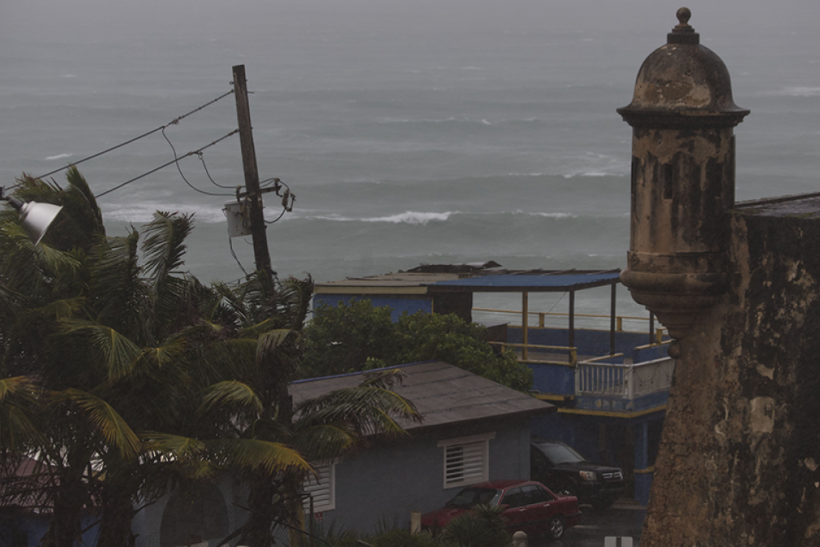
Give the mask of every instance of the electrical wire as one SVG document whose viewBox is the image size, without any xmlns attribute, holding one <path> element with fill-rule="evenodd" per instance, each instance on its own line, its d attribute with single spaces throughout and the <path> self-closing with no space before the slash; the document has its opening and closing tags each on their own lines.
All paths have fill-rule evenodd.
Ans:
<svg viewBox="0 0 820 547">
<path fill-rule="evenodd" d="M 201 153 L 198 154 L 200 161 L 201 161 L 206 174 L 211 183 L 220 188 L 227 189 L 233 189 L 237 188 L 234 186 L 227 186 L 217 183 L 211 176 L 207 166 L 204 159 L 204 155 Z"/>
<path fill-rule="evenodd" d="M 228 239 L 230 252 L 245 276 L 246 280 L 248 278 L 248 274 L 247 272 L 242 265 L 237 256 L 233 248 L 232 243 L 232 239 L 229 235 Z"/>
<path fill-rule="evenodd" d="M 159 131 L 163 130 L 170 125 L 177 125 L 181 120 L 209 106 L 234 93 L 233 88 L 228 92 L 200 106 L 193 110 L 174 119 L 170 122 L 129 140 L 107 149 L 57 169 L 34 178 L 41 179 L 79 164 L 98 157 L 112 151 L 137 141 Z"/>
<path fill-rule="evenodd" d="M 116 186 L 110 189 L 95 195 L 95 198 L 100 198 L 142 178 L 173 164 L 178 162 L 179 160 L 198 153 L 214 145 L 239 132 L 240 130 L 236 129 L 220 138 L 197 150 L 191 151 L 180 157 L 166 163 L 149 171 Z M 213 195 L 229 195 L 227 194 L 210 194 Z"/>
<path fill-rule="evenodd" d="M 271 221 L 265 221 L 265 224 L 269 225 L 274 223 L 280 220 L 284 215 L 287 211 L 286 207 L 285 209 L 284 207 L 283 209 L 279 216 L 275 219 Z"/>
<path fill-rule="evenodd" d="M 214 193 L 201 190 L 190 183 L 183 173 L 179 164 L 179 159 L 175 148 L 167 136 L 165 132 L 165 128 L 162 129 L 162 134 L 166 141 L 167 141 L 173 152 L 176 166 L 180 175 L 184 181 L 189 187 L 198 192 L 206 195 L 217 196 L 233 196 L 233 194 L 218 193 Z M 199 153 L 202 151 L 198 151 L 194 153 Z M 188 155 L 194 155 L 189 153 Z M 238 132 L 238 128 L 236 131 Z"/>
</svg>

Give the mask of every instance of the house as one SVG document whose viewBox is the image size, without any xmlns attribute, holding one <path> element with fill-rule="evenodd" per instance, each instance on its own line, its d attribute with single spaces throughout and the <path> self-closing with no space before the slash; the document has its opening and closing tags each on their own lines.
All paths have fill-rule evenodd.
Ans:
<svg viewBox="0 0 820 547">
<path fill-rule="evenodd" d="M 369 532 L 381 522 L 407 524 L 413 510 L 425 512 L 440 507 L 462 487 L 487 480 L 504 479 L 528 479 L 530 471 L 530 418 L 555 412 L 554 406 L 443 362 L 435 361 L 401 366 L 405 378 L 394 390 L 415 404 L 423 419 L 422 423 L 408 422 L 402 424 L 410 435 L 407 439 L 377 446 L 323 466 L 319 481 L 312 480 L 306 489 L 311 497 L 316 520 Z M 364 372 L 298 381 L 290 385 L 295 404 L 337 389 L 356 386 L 362 381 Z"/>
<path fill-rule="evenodd" d="M 520 324 L 491 325 L 488 329 L 489 342 L 515 351 L 519 361 L 532 369 L 537 397 L 555 404 L 558 412 L 532 419 L 533 433 L 569 444 L 590 460 L 623 468 L 636 500 L 647 505 L 674 366 L 667 352 L 670 339 L 656 324 L 651 313 L 646 319 L 616 316 L 616 288 L 619 283 L 620 270 L 581 271 L 527 270 L 503 270 L 494 262 L 483 263 L 451 265 L 425 265 L 405 272 L 348 279 L 316 284 L 314 306 L 333 305 L 353 299 L 370 299 L 374 305 L 392 307 L 394 319 L 402 312 L 453 313 L 470 322 L 483 310 L 472 307 L 474 293 L 501 293 L 520 298 L 520 309 L 507 312 Z M 577 320 L 583 317 L 576 312 L 576 296 L 584 290 L 610 286 L 610 307 L 595 318 L 597 325 L 580 327 Z M 529 305 L 530 293 L 563 293 L 568 295 L 566 312 L 562 313 L 532 309 Z M 623 325 L 638 319 L 648 327 L 642 331 L 626 330 Z"/>
<path fill-rule="evenodd" d="M 393 390 L 415 404 L 424 421 L 402 423 L 409 434 L 406 438 L 378 443 L 362 451 L 331 462 L 316 462 L 318 478 L 311 478 L 305 487 L 305 509 L 308 517 L 327 526 L 336 523 L 336 529 L 354 529 L 371 533 L 380 522 L 408 526 L 411 511 L 427 511 L 440 507 L 463 486 L 493 479 L 528 479 L 530 471 L 530 419 L 556 411 L 555 406 L 442 362 L 434 361 L 400 366 L 404 381 Z M 137 547 L 173 547 L 181 545 L 214 545 L 244 523 L 247 488 L 236 479 L 226 476 L 212 482 L 198 484 L 174 492 L 139 512 L 132 527 L 137 535 Z M 295 404 L 338 389 L 357 386 L 364 378 L 365 372 L 295 381 L 289 387 Z"/>
<path fill-rule="evenodd" d="M 25 457 L 8 476 L 4 476 L 0 485 L 0 547 L 34 547 L 40 545 L 40 540 L 47 532 L 50 525 L 53 507 L 44 492 L 56 478 L 51 469 L 45 468 L 42 463 L 30 457 Z M 94 508 L 85 507 L 82 512 L 82 542 L 87 545 L 93 545 L 97 534 L 96 512 Z"/>
</svg>

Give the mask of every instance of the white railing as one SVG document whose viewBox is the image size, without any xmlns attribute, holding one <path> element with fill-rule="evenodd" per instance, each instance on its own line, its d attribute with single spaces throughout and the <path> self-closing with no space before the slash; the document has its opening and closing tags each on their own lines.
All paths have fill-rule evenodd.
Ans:
<svg viewBox="0 0 820 547">
<path fill-rule="evenodd" d="M 631 365 L 630 390 L 630 399 L 639 396 L 660 391 L 667 390 L 671 387 L 675 364 L 674 360 L 669 357 L 664 357 L 659 359 Z"/>
<path fill-rule="evenodd" d="M 630 400 L 643 395 L 669 389 L 671 385 L 674 368 L 674 360 L 668 357 L 642 363 L 622 365 L 594 362 L 594 360 L 578 362 L 576 369 L 576 393 L 622 397 Z"/>
</svg>

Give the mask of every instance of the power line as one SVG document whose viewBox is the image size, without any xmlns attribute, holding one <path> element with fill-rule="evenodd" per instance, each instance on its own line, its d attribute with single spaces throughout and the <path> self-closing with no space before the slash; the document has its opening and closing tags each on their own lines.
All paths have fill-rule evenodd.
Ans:
<svg viewBox="0 0 820 547">
<path fill-rule="evenodd" d="M 184 158 L 201 152 L 206 149 L 239 132 L 240 130 L 236 129 L 231 132 L 201 148 L 187 153 L 186 154 L 164 164 L 129 180 L 101 193 L 96 195 L 95 198 L 100 198 L 142 178 L 173 164 Z M 223 194 L 214 194 L 218 196 Z"/>
<path fill-rule="evenodd" d="M 217 183 L 211 176 L 207 166 L 204 159 L 204 155 L 201 153 L 198 155 L 207 176 L 211 183 L 220 188 L 227 189 L 235 189 L 235 186 L 227 186 Z"/>
<path fill-rule="evenodd" d="M 161 133 L 170 146 L 173 152 L 176 166 L 180 175 L 186 184 L 191 188 L 196 191 L 206 195 L 217 196 L 231 196 L 234 194 L 216 193 L 208 192 L 197 188 L 189 182 L 183 173 L 180 166 L 175 147 L 173 145 L 170 140 L 167 136 L 165 132 L 165 128 L 163 128 Z M 201 156 L 201 151 L 197 154 Z M 240 131 L 237 128 L 236 132 Z"/>
<path fill-rule="evenodd" d="M 112 151 L 137 141 L 141 139 L 163 130 L 170 125 L 176 125 L 185 118 L 205 108 L 234 93 L 234 89 L 200 106 L 193 110 L 174 119 L 170 122 L 129 140 L 107 149 L 57 169 L 34 178 L 41 179 L 79 164 L 98 157 Z"/>
</svg>

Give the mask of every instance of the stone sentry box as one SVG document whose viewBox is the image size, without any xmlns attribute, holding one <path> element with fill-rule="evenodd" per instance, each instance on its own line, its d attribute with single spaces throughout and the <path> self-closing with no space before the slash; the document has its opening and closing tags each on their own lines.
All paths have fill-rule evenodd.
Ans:
<svg viewBox="0 0 820 547">
<path fill-rule="evenodd" d="M 728 71 L 717 57 L 702 46 L 688 23 L 689 10 L 679 10 L 680 22 L 665 45 L 650 55 L 640 70 L 633 103 L 619 111 L 633 128 L 632 238 L 624 281 L 636 300 L 655 312 L 680 342 L 675 351 L 677 359 L 641 543 L 642 547 L 749 546 L 819 547 L 820 541 L 820 252 L 820 193 L 734 204 L 734 157 L 733 128 L 747 113 L 732 102 Z"/>
<path fill-rule="evenodd" d="M 726 66 L 716 54 L 699 43 L 699 36 L 688 23 L 691 13 L 686 7 L 677 12 L 679 23 L 668 36 L 667 44 L 654 51 L 644 62 L 638 74 L 632 103 L 617 110 L 633 128 L 631 229 L 627 268 L 621 275 L 622 282 L 631 292 L 634 299 L 654 313 L 676 341 L 684 338 L 691 324 L 703 310 L 712 306 L 726 286 L 727 212 L 734 204 L 734 166 L 735 158 L 733 128 L 750 112 L 735 105 L 732 96 L 730 77 Z M 675 341 L 669 355 L 677 356 L 679 351 Z"/>
</svg>

